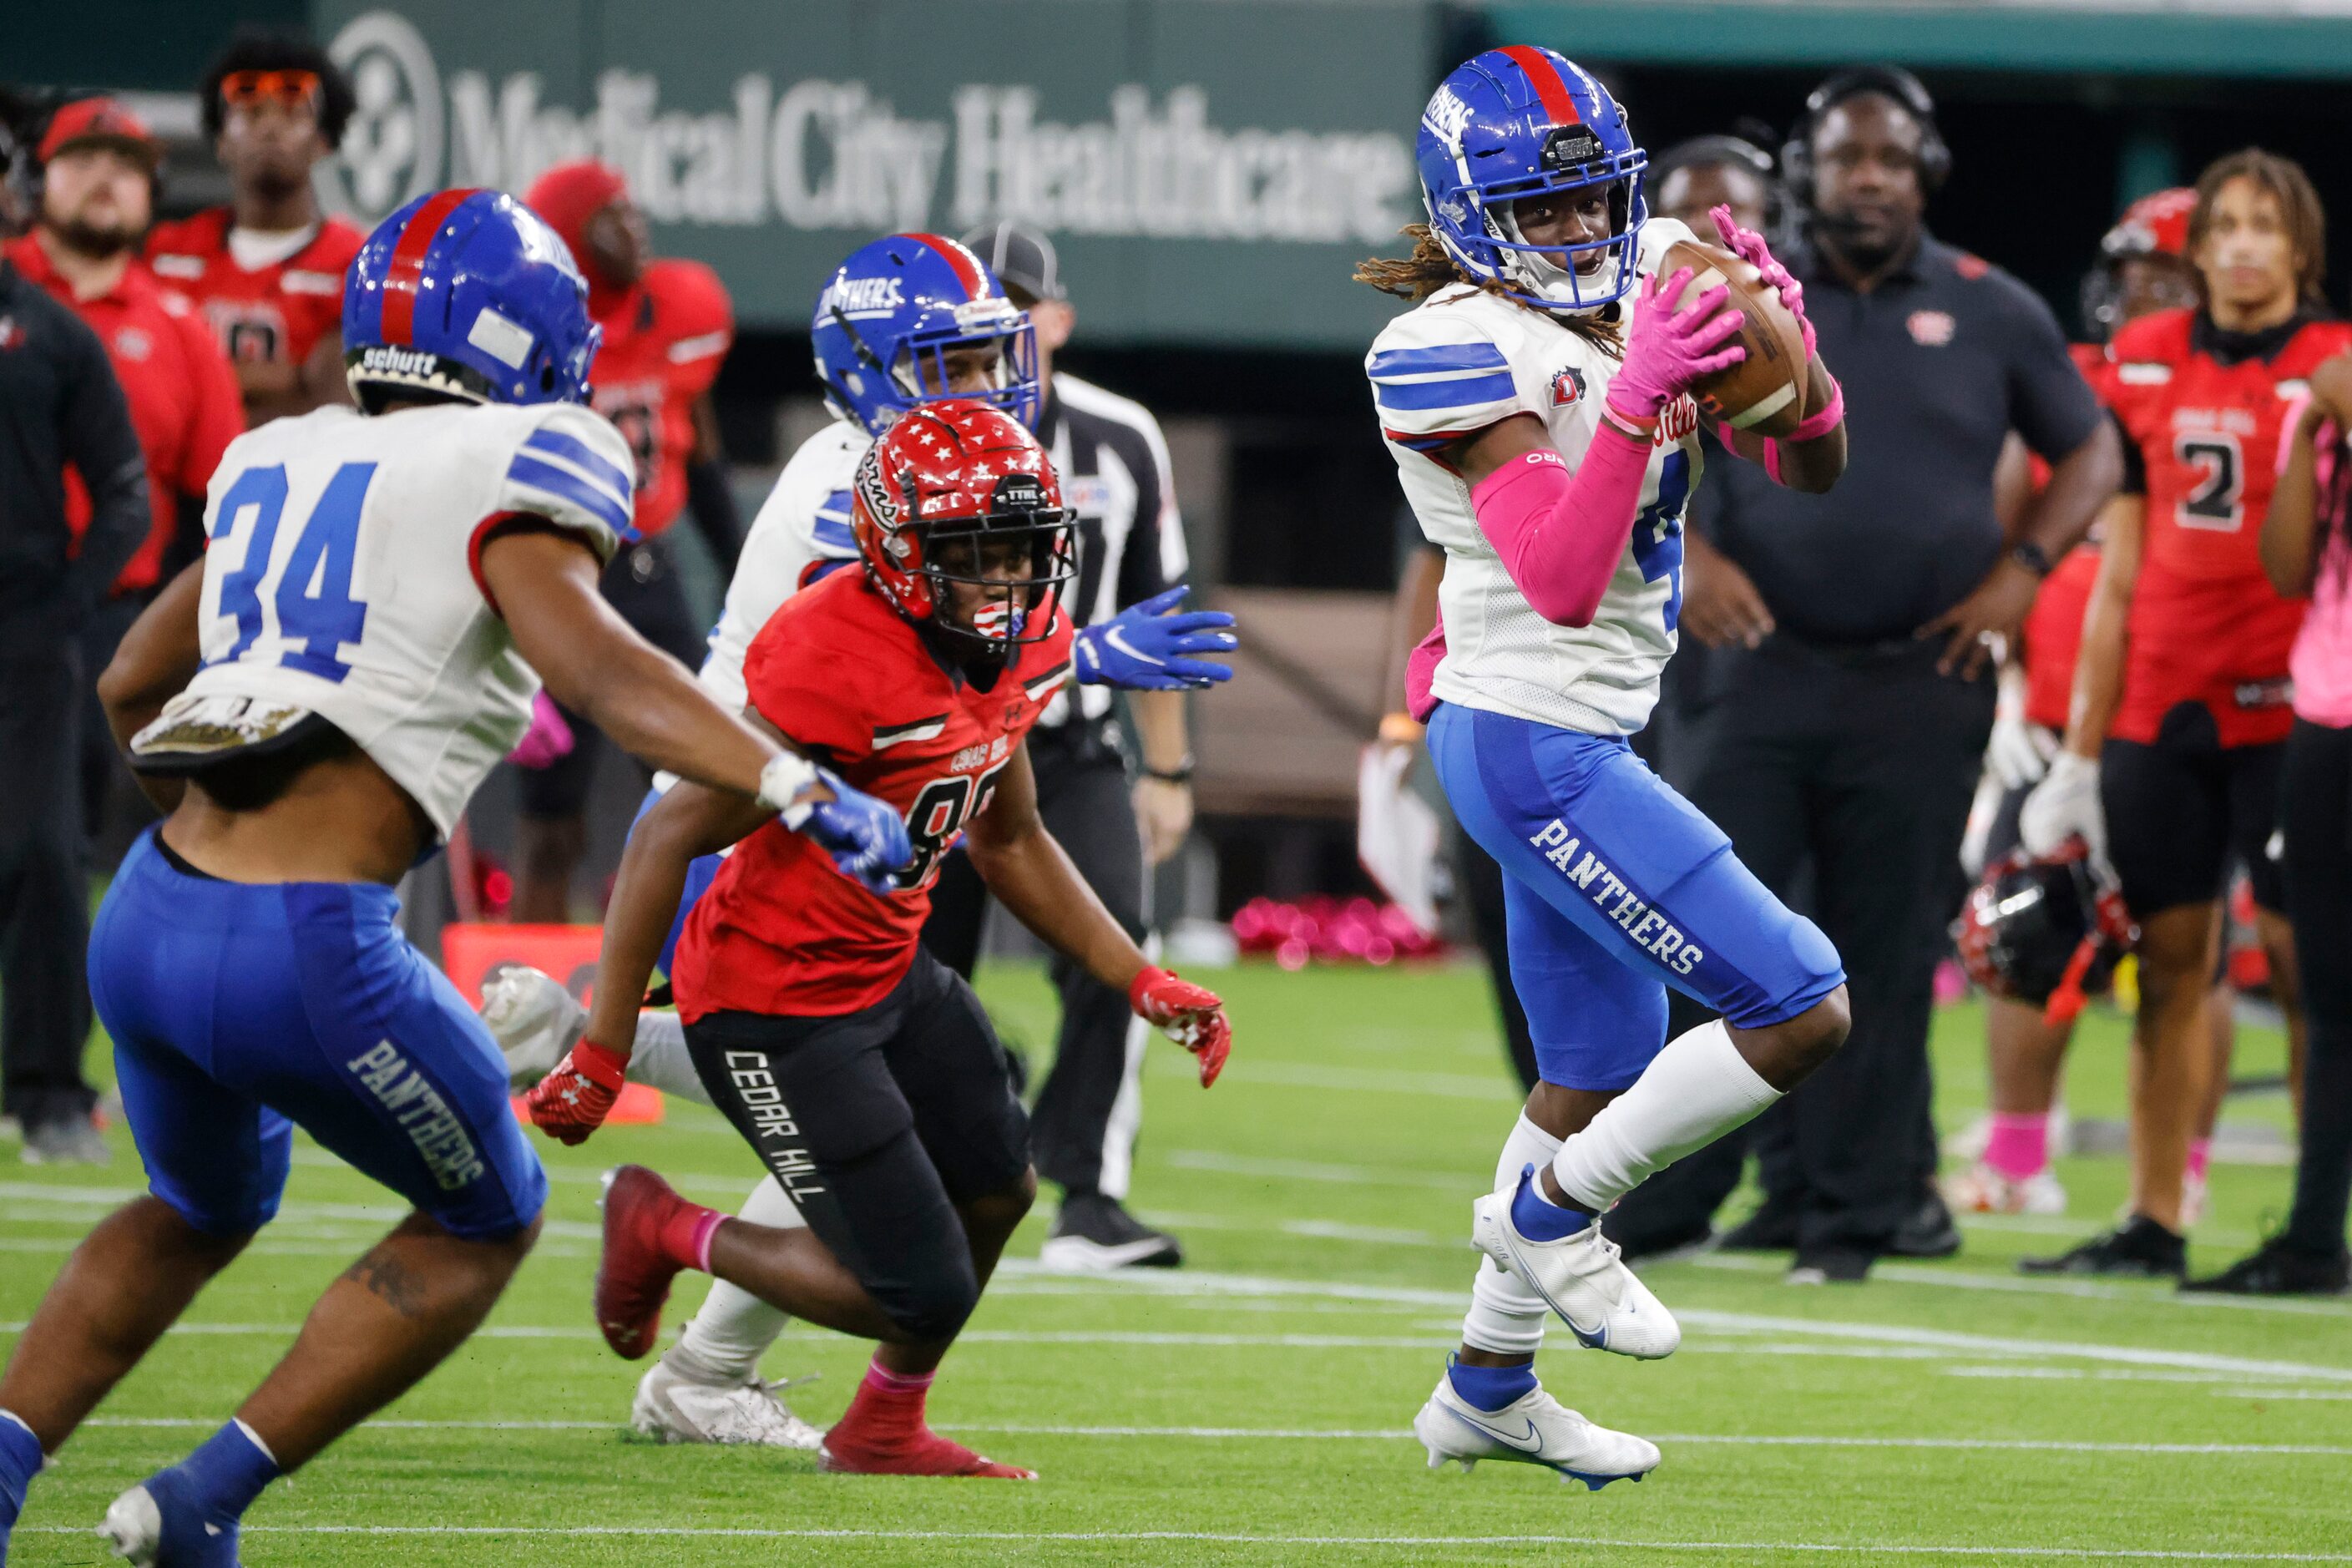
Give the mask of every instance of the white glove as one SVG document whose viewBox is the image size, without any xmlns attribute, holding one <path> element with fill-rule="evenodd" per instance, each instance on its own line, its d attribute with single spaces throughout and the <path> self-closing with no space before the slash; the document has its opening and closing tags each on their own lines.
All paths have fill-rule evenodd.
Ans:
<svg viewBox="0 0 2352 1568">
<path fill-rule="evenodd" d="M 2071 837 L 2080 836 L 2088 847 L 2093 863 L 2104 872 L 2109 870 L 2106 833 L 2099 786 L 2099 764 L 2073 752 L 2061 752 L 2050 764 L 2043 779 L 2023 801 L 2019 826 L 2021 844 L 2028 855 L 2039 857 L 2053 853 Z"/>
<path fill-rule="evenodd" d="M 529 1090 L 554 1068 L 584 1034 L 589 1014 L 556 979 L 520 962 L 494 965 L 483 979 L 480 1017 L 504 1057 L 512 1091 Z"/>
<path fill-rule="evenodd" d="M 2049 729 L 2026 720 L 2021 714 L 2005 711 L 1996 714 L 1984 764 L 2007 790 L 2019 790 L 2042 778 L 2060 748 L 2060 738 Z"/>
</svg>

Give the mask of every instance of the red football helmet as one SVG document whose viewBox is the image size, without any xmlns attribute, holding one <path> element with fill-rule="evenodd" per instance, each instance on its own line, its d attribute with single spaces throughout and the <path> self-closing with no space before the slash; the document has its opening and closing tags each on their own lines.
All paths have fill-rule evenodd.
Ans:
<svg viewBox="0 0 2352 1568">
<path fill-rule="evenodd" d="M 2068 1022 L 2079 1013 L 2088 994 L 2105 988 L 2120 958 L 2136 945 L 2139 934 L 2117 890 L 2094 871 L 2084 841 L 2077 836 L 2049 856 L 2034 858 L 2017 849 L 1988 868 L 1950 931 L 1970 979 L 1990 994 L 2042 1005 L 2050 1023 Z"/>
<path fill-rule="evenodd" d="M 1076 574 L 1073 516 L 1063 504 L 1057 476 L 1047 454 L 1028 429 L 1002 411 L 976 400 L 958 399 L 918 405 L 894 421 L 861 458 L 854 484 L 853 528 L 867 577 L 907 618 L 1000 645 L 1041 641 L 1052 634 L 1058 612 L 1054 601 Z M 1027 543 L 1030 573 L 1024 579 L 985 575 L 977 545 L 1008 539 Z M 938 619 L 958 584 L 980 584 L 995 595 L 965 627 Z M 953 570 L 940 560 L 945 546 L 961 534 L 975 546 Z"/>
<path fill-rule="evenodd" d="M 2180 304 L 2195 303 L 2194 282 L 2186 272 L 2189 225 L 2197 199 L 2194 189 L 2176 186 L 2153 193 L 2133 202 L 2102 239 L 2099 259 L 2083 281 L 2083 310 L 2085 321 L 2103 336 L 2110 336 L 2125 321 L 2122 269 L 2126 261 L 2151 257 L 2165 258 L 2183 263 Z"/>
</svg>

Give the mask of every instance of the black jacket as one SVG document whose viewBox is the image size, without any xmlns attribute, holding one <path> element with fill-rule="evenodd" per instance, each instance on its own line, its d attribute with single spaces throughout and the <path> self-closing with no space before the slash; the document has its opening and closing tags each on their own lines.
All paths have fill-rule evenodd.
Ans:
<svg viewBox="0 0 2352 1568">
<path fill-rule="evenodd" d="M 0 654 L 47 651 L 79 627 L 145 538 L 152 521 L 143 458 L 122 393 L 98 336 L 67 307 L 0 260 Z M 66 517 L 64 470 L 69 465 L 79 473 L 92 500 L 92 518 L 77 553 Z"/>
</svg>

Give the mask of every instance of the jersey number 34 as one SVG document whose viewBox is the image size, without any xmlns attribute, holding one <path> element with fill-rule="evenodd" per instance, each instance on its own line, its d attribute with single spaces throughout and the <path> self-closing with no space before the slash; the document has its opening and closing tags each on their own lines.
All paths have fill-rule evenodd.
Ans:
<svg viewBox="0 0 2352 1568">
<path fill-rule="evenodd" d="M 341 682 L 352 669 L 340 657 L 341 646 L 362 639 L 368 606 L 352 596 L 351 584 L 364 499 L 377 469 L 373 462 L 352 462 L 340 467 L 281 552 L 279 536 L 289 497 L 289 479 L 282 464 L 247 469 L 239 474 L 219 503 L 209 537 L 215 544 L 237 531 L 244 517 L 252 517 L 240 563 L 220 578 L 217 613 L 236 622 L 237 638 L 215 662 L 243 660 L 268 634 L 261 656 L 330 681 Z M 261 589 L 283 554 L 274 592 L 265 600 Z"/>
</svg>

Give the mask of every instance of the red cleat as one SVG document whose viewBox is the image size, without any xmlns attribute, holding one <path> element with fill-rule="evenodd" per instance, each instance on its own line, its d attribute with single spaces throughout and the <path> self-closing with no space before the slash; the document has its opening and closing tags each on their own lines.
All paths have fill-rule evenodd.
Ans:
<svg viewBox="0 0 2352 1568">
<path fill-rule="evenodd" d="M 670 1258 L 662 1242 L 663 1226 L 684 1203 L 664 1179 L 645 1166 L 623 1165 L 607 1174 L 603 1199 L 603 1247 L 593 1291 L 593 1309 L 599 1327 L 611 1348 L 625 1360 L 641 1359 L 653 1348 L 658 1334 L 661 1311 L 680 1265 Z"/>
<path fill-rule="evenodd" d="M 878 1433 L 863 1434 L 847 1430 L 850 1425 L 845 1419 L 828 1433 L 819 1454 L 820 1469 L 832 1473 L 997 1479 L 1036 1480 L 1034 1471 L 993 1461 L 919 1425 L 910 1434 L 884 1437 Z"/>
</svg>

